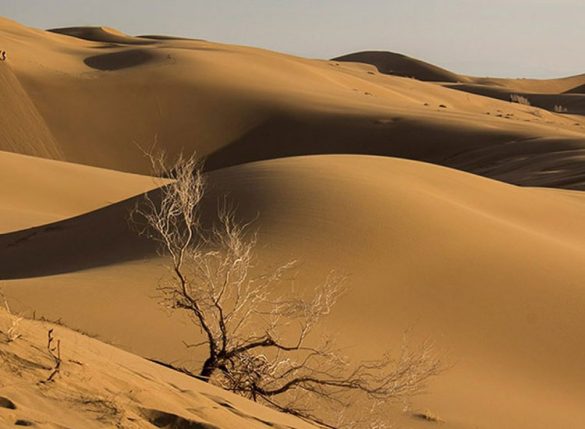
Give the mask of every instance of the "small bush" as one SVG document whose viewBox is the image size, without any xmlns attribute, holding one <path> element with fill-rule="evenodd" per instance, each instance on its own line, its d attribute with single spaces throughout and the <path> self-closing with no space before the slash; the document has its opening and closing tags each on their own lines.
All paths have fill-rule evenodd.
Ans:
<svg viewBox="0 0 585 429">
<path fill-rule="evenodd" d="M 15 341 L 22 336 L 20 329 L 20 323 L 23 319 L 23 317 L 13 314 L 8 303 L 6 299 L 4 299 L 4 307 L 9 317 L 9 327 L 5 330 L 0 329 L 0 333 L 4 334 L 5 340 L 8 343 Z"/>
<path fill-rule="evenodd" d="M 514 103 L 522 104 L 523 105 L 530 106 L 531 104 L 529 100 L 525 97 L 518 94 L 511 94 L 510 97 L 510 101 Z"/>
</svg>

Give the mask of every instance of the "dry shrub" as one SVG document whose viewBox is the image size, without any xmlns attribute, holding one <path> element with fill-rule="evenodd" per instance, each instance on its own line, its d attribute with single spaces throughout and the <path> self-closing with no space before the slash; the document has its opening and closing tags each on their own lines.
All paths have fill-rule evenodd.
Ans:
<svg viewBox="0 0 585 429">
<path fill-rule="evenodd" d="M 292 261 L 258 274 L 255 252 L 257 237 L 249 224 L 238 222 L 233 208 L 225 199 L 220 203 L 215 224 L 209 228 L 202 227 L 199 209 L 204 194 L 205 182 L 201 164 L 193 157 L 179 157 L 175 163 L 169 163 L 164 155 L 154 156 L 151 151 L 150 159 L 157 176 L 173 180 L 160 189 L 160 199 L 147 194 L 133 214 L 133 219 L 146 225 L 142 232 L 158 242 L 161 254 L 168 260 L 169 275 L 158 286 L 166 308 L 186 312 L 202 335 L 203 341 L 188 346 L 206 348 L 206 358 L 201 366 L 199 377 L 241 395 L 310 421 L 323 427 L 386 428 L 386 408 L 389 403 L 407 398 L 421 392 L 429 379 L 439 373 L 441 366 L 429 342 L 414 350 L 404 347 L 396 354 L 388 353 L 375 360 L 355 363 L 346 358 L 329 338 L 315 335 L 315 327 L 330 314 L 345 288 L 344 277 L 333 272 L 304 296 L 290 286 L 286 275 L 296 264 Z"/>
</svg>

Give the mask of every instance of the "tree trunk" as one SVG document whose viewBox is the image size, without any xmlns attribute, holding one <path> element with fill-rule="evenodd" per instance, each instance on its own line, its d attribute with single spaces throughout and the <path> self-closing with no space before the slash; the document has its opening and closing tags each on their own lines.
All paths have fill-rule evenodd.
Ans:
<svg viewBox="0 0 585 429">
<path fill-rule="evenodd" d="M 215 358 L 211 357 L 208 357 L 204 363 L 199 375 L 201 379 L 207 382 L 208 382 L 210 378 L 217 368 L 217 362 Z"/>
</svg>

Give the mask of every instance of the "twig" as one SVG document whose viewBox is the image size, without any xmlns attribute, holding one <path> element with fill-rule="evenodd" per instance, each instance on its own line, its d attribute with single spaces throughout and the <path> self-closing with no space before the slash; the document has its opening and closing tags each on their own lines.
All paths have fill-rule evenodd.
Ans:
<svg viewBox="0 0 585 429">
<path fill-rule="evenodd" d="M 52 382 L 56 376 L 60 373 L 61 363 L 62 363 L 60 347 L 60 340 L 55 340 L 53 334 L 54 330 L 52 327 L 48 332 L 48 336 L 47 349 L 49 354 L 54 361 L 54 365 L 50 374 L 46 381 L 47 382 Z"/>
</svg>

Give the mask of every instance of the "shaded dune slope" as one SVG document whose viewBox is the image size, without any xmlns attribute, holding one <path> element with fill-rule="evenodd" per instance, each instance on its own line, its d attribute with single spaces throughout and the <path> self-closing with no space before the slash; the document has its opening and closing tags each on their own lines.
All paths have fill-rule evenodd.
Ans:
<svg viewBox="0 0 585 429">
<path fill-rule="evenodd" d="M 585 94 L 585 84 L 571 89 L 565 92 L 567 94 Z"/>
<path fill-rule="evenodd" d="M 110 71 L 133 67 L 149 63 L 151 61 L 157 57 L 147 50 L 140 50 L 136 49 L 122 52 L 117 52 L 92 56 L 84 59 L 84 63 L 93 69 Z"/>
<path fill-rule="evenodd" d="M 432 337 L 458 361 L 454 369 L 438 379 L 430 394 L 416 402 L 421 407 L 431 407 L 456 428 L 474 424 L 511 428 L 547 428 L 560 423 L 565 428 L 578 428 L 584 417 L 580 401 L 585 395 L 581 363 L 585 356 L 585 347 L 578 339 L 585 321 L 580 310 L 585 303 L 585 292 L 582 287 L 585 234 L 579 226 L 585 221 L 585 202 L 579 193 L 538 189 L 523 189 L 436 166 L 391 158 L 351 156 L 312 156 L 266 161 L 220 170 L 210 175 L 209 211 L 215 209 L 217 197 L 227 193 L 237 202 L 242 219 L 252 219 L 260 212 L 260 258 L 266 264 L 302 256 L 302 270 L 297 281 L 300 287 L 311 288 L 333 267 L 351 274 L 349 292 L 329 322 L 335 331 L 344 333 L 340 341 L 350 347 L 347 353 L 365 356 L 388 344 L 395 344 L 407 328 Z M 43 231 L 9 248 L 3 235 L 0 258 L 7 263 L 13 280 L 4 282 L 6 295 L 22 309 L 35 309 L 40 316 L 60 317 L 68 324 L 97 334 L 139 354 L 175 362 L 192 363 L 190 352 L 181 343 L 194 340 L 195 333 L 177 314 L 170 318 L 157 307 L 155 287 L 163 271 L 156 260 L 144 260 L 144 247 L 133 242 L 133 232 L 111 227 L 113 220 L 104 210 L 57 224 L 60 230 Z M 87 261 L 68 251 L 66 243 L 85 242 L 84 237 L 100 228 L 103 238 L 79 252 Z M 62 259 L 52 261 L 52 271 L 37 272 L 32 263 L 41 254 L 62 254 Z M 60 264 L 70 270 L 95 267 L 91 270 L 34 279 L 31 275 L 58 273 Z M 123 265 L 107 259 L 98 264 L 107 249 L 120 249 L 113 253 Z M 512 407 L 502 391 L 519 398 Z M 127 320 L 127 302 L 135 309 L 132 320 Z M 121 216 L 126 210 L 120 205 L 109 207 Z M 471 378 L 482 389 L 470 390 Z M 482 405 L 489 396 L 489 410 Z M 127 327 L 120 333 L 121 322 Z"/>
<path fill-rule="evenodd" d="M 488 124 L 476 125 L 450 120 L 446 114 L 444 122 L 425 121 L 418 118 L 399 118 L 378 121 L 373 128 L 369 119 L 318 114 L 311 116 L 281 116 L 268 121 L 257 127 L 233 143 L 209 155 L 206 164 L 211 169 L 264 159 L 311 154 L 334 154 L 339 153 L 381 155 L 424 161 L 450 167 L 519 185 L 554 187 L 573 189 L 585 189 L 585 167 L 581 161 L 585 154 L 582 137 L 539 137 L 523 135 L 520 130 L 491 128 Z M 318 146 L 314 145 L 316 141 L 326 142 Z M 478 126 L 486 126 L 477 134 Z M 494 110 L 494 115 L 504 115 Z"/>
<path fill-rule="evenodd" d="M 145 174 L 150 170 L 137 146 L 149 147 L 155 139 L 172 155 L 184 150 L 209 157 L 208 167 L 214 169 L 250 161 L 295 155 L 341 153 L 385 155 L 427 161 L 482 174 L 493 166 L 455 162 L 463 154 L 484 149 L 497 167 L 490 176 L 519 184 L 582 188 L 583 171 L 579 168 L 566 172 L 567 165 L 574 169 L 585 147 L 585 121 L 441 87 L 435 84 L 381 74 L 353 63 L 314 61 L 256 49 L 183 39 L 150 39 L 151 44 L 138 46 L 123 35 L 100 29 L 88 29 L 87 40 L 60 34 L 31 31 L 8 21 L 1 21 L 0 31 L 11 36 L 5 41 L 11 57 L 10 64 L 57 142 L 59 150 L 68 161 Z M 518 161 L 543 152 L 550 152 L 550 161 L 532 167 L 526 162 L 523 175 L 513 175 Z M 112 34 L 119 38 L 111 45 L 106 41 Z M 509 145 L 518 149 L 510 159 Z M 62 31 L 75 36 L 80 30 Z M 535 143 L 515 145 L 518 141 Z"/>
<path fill-rule="evenodd" d="M 45 276 L 105 266 L 143 257 L 153 257 L 156 253 L 156 248 L 152 242 L 138 235 L 138 231 L 131 227 L 131 213 L 136 204 L 136 200 L 130 199 L 90 212 L 84 215 L 72 216 L 58 223 L 50 223 L 0 235 L 1 254 L 10 258 L 10 262 L 3 266 L 0 275 L 2 279 Z"/>
<path fill-rule="evenodd" d="M 350 54 L 334 58 L 335 61 L 366 63 L 375 66 L 380 73 L 397 76 L 410 77 L 423 81 L 446 82 L 466 82 L 468 78 L 456 74 L 440 67 L 398 53 L 383 51 L 364 51 Z"/>
</svg>

